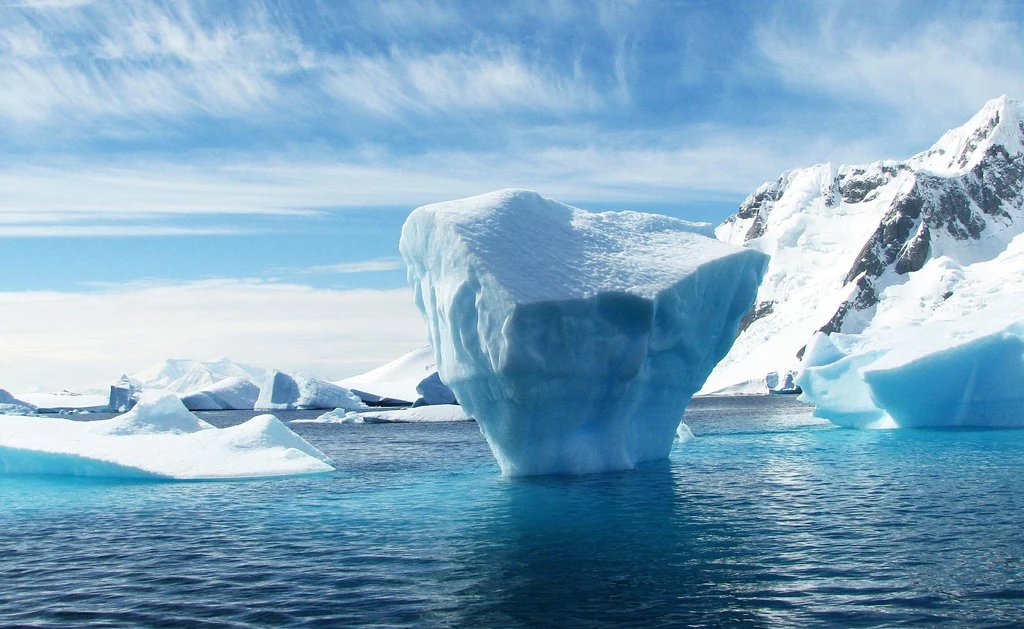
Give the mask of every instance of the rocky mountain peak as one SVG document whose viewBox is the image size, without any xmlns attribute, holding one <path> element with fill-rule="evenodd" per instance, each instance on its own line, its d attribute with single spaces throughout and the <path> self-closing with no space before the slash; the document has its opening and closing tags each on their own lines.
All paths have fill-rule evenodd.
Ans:
<svg viewBox="0 0 1024 629">
<path fill-rule="evenodd" d="M 963 125 L 946 132 L 931 148 L 908 161 L 916 170 L 926 170 L 944 174 L 960 173 L 972 170 L 984 159 L 998 153 L 1014 156 L 1024 154 L 1024 103 L 1004 96 L 988 101 L 982 109 Z"/>
</svg>

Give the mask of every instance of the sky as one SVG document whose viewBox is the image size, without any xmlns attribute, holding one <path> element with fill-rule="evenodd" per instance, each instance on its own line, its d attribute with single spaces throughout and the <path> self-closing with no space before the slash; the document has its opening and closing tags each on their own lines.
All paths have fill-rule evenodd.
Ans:
<svg viewBox="0 0 1024 629">
<path fill-rule="evenodd" d="M 790 168 L 910 157 L 968 118 L 992 97 L 1024 95 L 1024 3 L 915 1 L 519 1 L 506 8 L 493 3 L 416 0 L 150 2 L 143 0 L 0 0 L 0 388 L 11 390 L 78 388 L 134 372 L 164 358 L 220 358 L 337 379 L 376 366 L 425 343 L 424 328 L 407 287 L 396 243 L 406 214 L 419 205 L 519 186 L 589 210 L 636 209 L 718 224 L 757 186 Z"/>
</svg>

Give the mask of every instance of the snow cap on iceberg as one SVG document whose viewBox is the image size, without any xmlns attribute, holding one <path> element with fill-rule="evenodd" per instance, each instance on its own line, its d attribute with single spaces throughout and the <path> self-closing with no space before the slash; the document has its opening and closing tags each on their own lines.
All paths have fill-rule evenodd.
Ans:
<svg viewBox="0 0 1024 629">
<path fill-rule="evenodd" d="M 594 214 L 553 201 L 527 190 L 505 190 L 467 199 L 425 206 L 413 211 L 403 227 L 400 248 L 436 354 L 440 377 L 479 424 L 504 473 L 511 475 L 592 472 L 631 468 L 640 462 L 667 457 L 686 403 L 732 344 L 740 320 L 752 304 L 768 259 L 763 253 L 722 243 L 698 233 L 698 226 L 672 218 L 627 211 Z"/>
</svg>

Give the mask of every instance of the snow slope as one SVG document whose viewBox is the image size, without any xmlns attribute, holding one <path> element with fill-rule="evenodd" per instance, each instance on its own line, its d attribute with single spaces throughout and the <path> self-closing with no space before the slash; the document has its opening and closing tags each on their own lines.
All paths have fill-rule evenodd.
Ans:
<svg viewBox="0 0 1024 629">
<path fill-rule="evenodd" d="M 58 392 L 48 392 L 18 393 L 17 398 L 37 408 L 49 411 L 72 410 L 105 411 L 108 405 L 108 396 L 96 394 L 81 394 L 65 390 Z"/>
<path fill-rule="evenodd" d="M 135 386 L 145 391 L 155 390 L 186 394 L 208 388 L 228 378 L 242 378 L 258 384 L 266 374 L 264 369 L 232 362 L 225 358 L 219 360 L 206 362 L 187 359 L 168 359 L 130 375 L 129 378 Z"/>
<path fill-rule="evenodd" d="M 175 395 L 145 396 L 132 411 L 108 420 L 85 422 L 49 417 L 0 417 L 0 473 L 188 479 L 220 479 L 261 477 L 326 472 L 335 469 L 329 459 L 271 415 L 261 415 L 235 427 L 217 429 L 189 413 Z"/>
<path fill-rule="evenodd" d="M 403 227 L 400 248 L 438 360 L 438 372 L 470 415 L 476 418 L 505 475 L 592 472 L 631 468 L 640 462 L 667 457 L 687 402 L 734 341 L 738 322 L 751 305 L 767 261 L 766 256 L 700 235 L 696 226 L 667 217 L 630 212 L 587 213 L 524 190 L 505 190 L 471 198 L 421 207 L 412 212 Z"/>
<path fill-rule="evenodd" d="M 870 324 L 860 334 L 819 334 L 809 345 L 798 381 L 804 390 L 804 399 L 816 404 L 816 414 L 844 426 L 1024 426 L 1024 234 L 1016 236 L 1002 253 L 989 261 L 963 266 L 944 256 L 930 260 L 903 284 L 889 288 Z"/>
<path fill-rule="evenodd" d="M 1004 97 L 991 101 L 963 126 L 948 132 L 930 149 L 905 161 L 881 161 L 862 166 L 822 165 L 785 172 L 777 181 L 766 183 L 743 202 L 738 213 L 717 228 L 716 235 L 723 241 L 761 251 L 772 256 L 754 308 L 745 316 L 737 342 L 709 377 L 701 394 L 724 390 L 766 393 L 765 375 L 798 371 L 803 349 L 815 332 L 859 334 L 873 325 L 907 326 L 924 317 L 923 312 L 955 294 L 957 278 L 965 269 L 1000 257 L 1024 228 L 1024 105 Z"/>
<path fill-rule="evenodd" d="M 368 403 L 390 402 L 396 404 L 413 404 L 419 401 L 422 404 L 445 404 L 454 403 L 454 396 L 447 387 L 437 377 L 436 361 L 433 349 L 428 345 L 417 349 L 389 363 L 365 373 L 338 381 L 334 384 L 350 389 Z"/>
</svg>

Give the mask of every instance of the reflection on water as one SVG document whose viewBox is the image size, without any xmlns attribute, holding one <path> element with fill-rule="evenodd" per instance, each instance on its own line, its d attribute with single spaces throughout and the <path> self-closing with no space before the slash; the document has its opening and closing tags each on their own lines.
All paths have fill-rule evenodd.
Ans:
<svg viewBox="0 0 1024 629">
<path fill-rule="evenodd" d="M 775 626 L 1010 625 L 1024 621 L 1024 431 L 852 431 L 827 428 L 791 398 L 696 400 L 686 418 L 698 438 L 674 451 L 670 461 L 629 472 L 571 478 L 503 479 L 475 425 L 295 425 L 296 429 L 340 464 L 338 473 L 316 477 L 224 483 L 162 483 L 80 479 L 0 478 L 0 623 L 76 626 L 100 621 L 117 626 L 340 626 Z M 241 414 L 216 418 L 222 425 L 247 418 Z"/>
</svg>

